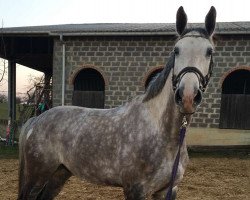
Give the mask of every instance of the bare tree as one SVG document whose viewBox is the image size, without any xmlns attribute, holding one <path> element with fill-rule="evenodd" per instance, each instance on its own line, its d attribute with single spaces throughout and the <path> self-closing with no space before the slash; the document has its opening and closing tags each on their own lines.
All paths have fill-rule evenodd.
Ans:
<svg viewBox="0 0 250 200">
<path fill-rule="evenodd" d="M 22 101 L 25 102 L 19 108 L 20 116 L 22 116 L 23 117 L 18 120 L 22 123 L 23 123 L 31 117 L 35 115 L 36 114 L 37 102 L 39 102 L 40 101 L 43 94 L 43 87 L 38 87 L 39 85 L 43 85 L 44 83 L 44 76 L 36 76 L 30 75 L 29 77 L 29 81 L 30 83 L 28 87 L 28 89 L 26 93 L 28 95 L 24 96 L 24 97 Z M 37 88 L 41 88 L 41 91 L 40 89 L 38 90 Z"/>
<path fill-rule="evenodd" d="M 6 60 L 2 59 L 0 59 L 1 63 L 0 61 L 0 84 L 3 85 L 7 80 L 5 77 L 7 73 L 6 72 Z"/>
</svg>

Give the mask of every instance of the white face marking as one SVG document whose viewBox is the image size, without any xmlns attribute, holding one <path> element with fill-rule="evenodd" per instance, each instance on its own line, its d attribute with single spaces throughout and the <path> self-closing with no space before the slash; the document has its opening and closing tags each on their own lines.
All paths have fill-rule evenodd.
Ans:
<svg viewBox="0 0 250 200">
<path fill-rule="evenodd" d="M 181 87 L 185 87 L 185 88 L 183 95 L 185 96 L 189 94 L 195 93 L 194 88 L 199 88 L 199 83 L 200 85 L 197 75 L 194 73 L 188 73 L 184 75 L 181 80 L 179 84 L 180 89 Z"/>
<path fill-rule="evenodd" d="M 32 133 L 33 132 L 33 128 L 29 130 L 26 137 L 26 140 L 28 140 L 28 139 Z"/>
</svg>

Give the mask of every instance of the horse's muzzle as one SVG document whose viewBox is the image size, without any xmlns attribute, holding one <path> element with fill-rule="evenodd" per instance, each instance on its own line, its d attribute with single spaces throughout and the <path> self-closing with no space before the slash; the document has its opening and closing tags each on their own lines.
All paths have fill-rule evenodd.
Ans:
<svg viewBox="0 0 250 200">
<path fill-rule="evenodd" d="M 180 112 L 184 114 L 191 114 L 195 113 L 196 110 L 199 104 L 201 103 L 202 99 L 202 91 L 199 89 L 194 88 L 194 89 L 191 93 L 190 91 L 188 92 L 184 91 L 184 87 L 180 87 L 182 88 L 178 88 L 175 92 L 175 100 L 176 104 L 180 107 Z"/>
</svg>

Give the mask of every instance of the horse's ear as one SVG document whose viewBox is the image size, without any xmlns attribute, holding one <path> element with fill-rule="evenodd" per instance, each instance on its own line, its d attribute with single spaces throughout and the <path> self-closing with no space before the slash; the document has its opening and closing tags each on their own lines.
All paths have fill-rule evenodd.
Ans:
<svg viewBox="0 0 250 200">
<path fill-rule="evenodd" d="M 182 6 L 180 7 L 179 8 L 176 15 L 176 29 L 178 34 L 181 35 L 185 29 L 187 24 L 187 16 Z"/>
<path fill-rule="evenodd" d="M 216 22 L 216 10 L 214 6 L 211 6 L 211 7 L 207 15 L 206 14 L 205 23 L 205 27 L 210 37 L 214 31 Z"/>
</svg>

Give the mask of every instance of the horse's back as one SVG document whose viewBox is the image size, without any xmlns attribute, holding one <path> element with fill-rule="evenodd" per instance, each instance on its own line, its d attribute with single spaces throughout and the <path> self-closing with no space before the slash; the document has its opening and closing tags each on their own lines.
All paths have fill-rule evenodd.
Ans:
<svg viewBox="0 0 250 200">
<path fill-rule="evenodd" d="M 98 128 L 93 127 L 101 127 L 100 124 L 103 124 L 108 121 L 113 124 L 113 117 L 117 115 L 115 109 L 95 109 L 73 106 L 59 106 L 51 109 L 47 111 L 36 117 L 30 119 L 24 124 L 20 138 L 22 147 L 24 145 L 29 148 L 38 149 L 38 146 L 42 147 L 38 151 L 43 151 L 49 153 L 47 149 L 53 149 L 57 148 L 61 149 L 65 149 L 65 151 L 73 146 L 84 138 L 88 138 L 88 136 L 93 136 L 98 134 L 103 136 L 103 132 L 106 128 L 102 126 L 103 130 L 98 131 Z M 48 148 L 44 148 L 45 145 Z"/>
<path fill-rule="evenodd" d="M 79 115 L 79 113 L 84 113 L 86 109 L 78 107 L 71 106 L 67 107 L 59 106 L 51 109 L 47 111 L 36 117 L 31 118 L 23 125 L 20 136 L 20 140 L 27 140 L 31 134 L 34 135 L 41 136 L 44 134 L 48 131 L 48 127 L 55 129 L 59 127 L 63 127 L 71 124 L 72 119 L 72 115 L 73 116 Z M 49 131 L 52 132 L 54 131 Z"/>
</svg>

